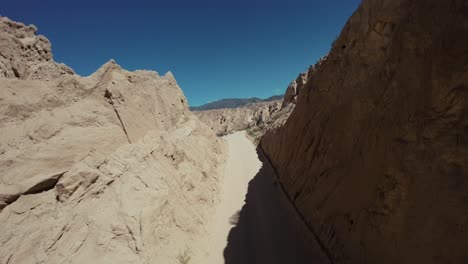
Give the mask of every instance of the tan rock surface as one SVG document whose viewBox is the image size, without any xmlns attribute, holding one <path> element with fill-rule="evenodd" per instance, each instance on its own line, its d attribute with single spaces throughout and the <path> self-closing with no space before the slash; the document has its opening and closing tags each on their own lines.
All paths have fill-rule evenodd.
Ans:
<svg viewBox="0 0 468 264">
<path fill-rule="evenodd" d="M 2 263 L 179 263 L 204 252 L 208 249 L 200 248 L 198 241 L 207 235 L 204 226 L 212 214 L 218 199 L 219 182 L 224 172 L 225 145 L 213 132 L 190 113 L 184 96 L 171 73 L 161 76 L 151 71 L 126 72 L 111 60 L 89 77 L 66 74 L 44 73 L 38 72 L 39 76 L 55 77 L 48 80 L 28 75 L 20 75 L 19 80 L 11 77 L 7 66 L 5 76 L 0 77 L 0 212 L 0 259 Z M 0 39 L 21 38 L 24 27 L 14 21 L 12 27 L 0 26 Z M 34 53 L 22 58 L 20 66 L 28 69 L 28 65 L 36 64 Z M 0 46 L 0 53 L 4 53 L 16 46 Z M 21 53 L 14 51 L 13 56 Z"/>
<path fill-rule="evenodd" d="M 235 108 L 218 109 L 198 111 L 193 112 L 199 119 L 210 127 L 219 136 L 230 134 L 239 131 L 245 130 L 254 143 L 258 143 L 261 138 L 267 131 L 275 129 L 283 125 L 286 121 L 296 105 L 297 99 L 302 90 L 321 64 L 328 58 L 325 56 L 314 65 L 310 66 L 308 70 L 302 73 L 288 85 L 284 95 L 283 100 L 276 100 L 264 102 L 257 102 Z"/>
<path fill-rule="evenodd" d="M 276 101 L 255 103 L 236 108 L 210 110 L 193 112 L 199 119 L 215 131 L 218 136 L 230 134 L 237 131 L 248 130 L 266 125 L 281 108 L 282 100 Z"/>
<path fill-rule="evenodd" d="M 302 73 L 294 80 L 288 86 L 284 95 L 284 99 L 264 102 L 258 102 L 235 108 L 218 109 L 198 111 L 193 112 L 199 119 L 210 127 L 219 136 L 230 134 L 239 131 L 246 130 L 248 135 L 257 143 L 266 131 L 270 130 L 282 125 L 287 119 L 294 108 L 299 94 L 318 65 L 311 66 L 307 72 Z M 319 61 L 324 61 L 325 57 Z"/>
<path fill-rule="evenodd" d="M 328 250 L 335 263 L 465 263 L 468 259 L 467 245 L 468 215 L 467 199 L 468 181 L 468 7 L 466 1 L 410 0 L 365 0 L 345 26 L 327 58 L 304 88 L 293 112 L 284 126 L 265 135 L 260 144 L 270 158 L 290 196 Z"/>
<path fill-rule="evenodd" d="M 73 71 L 68 66 L 54 62 L 51 50 L 51 45 L 48 39 L 41 35 L 36 35 L 37 29 L 34 25 L 27 26 L 22 23 L 16 22 L 4 17 L 0 17 L 0 77 L 19 79 L 32 79 L 49 80 L 54 79 L 62 75 L 73 75 Z"/>
</svg>

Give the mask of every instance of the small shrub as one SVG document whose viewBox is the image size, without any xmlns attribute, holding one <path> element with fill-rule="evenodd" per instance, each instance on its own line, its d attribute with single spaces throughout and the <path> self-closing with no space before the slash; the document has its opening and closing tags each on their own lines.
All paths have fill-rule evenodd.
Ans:
<svg viewBox="0 0 468 264">
<path fill-rule="evenodd" d="M 191 256 L 190 258 L 189 250 L 187 249 L 182 253 L 181 253 L 177 256 L 177 260 L 178 260 L 180 264 L 189 264 L 190 262 Z"/>
</svg>

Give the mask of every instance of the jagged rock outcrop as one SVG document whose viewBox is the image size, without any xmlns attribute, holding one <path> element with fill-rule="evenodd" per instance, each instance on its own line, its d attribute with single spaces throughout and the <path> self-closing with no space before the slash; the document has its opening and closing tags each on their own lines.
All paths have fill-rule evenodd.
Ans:
<svg viewBox="0 0 468 264">
<path fill-rule="evenodd" d="M 284 95 L 283 101 L 282 108 L 285 108 L 292 104 L 294 106 L 297 102 L 297 96 L 298 98 L 300 92 L 304 87 L 307 83 L 310 78 L 314 75 L 314 73 L 319 66 L 326 60 L 327 56 L 323 56 L 325 57 L 320 58 L 317 63 L 309 67 L 308 71 L 299 74 L 299 76 L 289 84 Z"/>
<path fill-rule="evenodd" d="M 256 144 L 264 134 L 269 130 L 282 125 L 287 119 L 294 108 L 298 95 L 314 72 L 318 65 L 325 60 L 325 56 L 315 65 L 310 67 L 308 71 L 300 74 L 297 78 L 290 83 L 282 99 L 278 100 L 270 100 L 278 97 L 274 96 L 260 102 L 250 103 L 246 105 L 234 108 L 230 108 L 196 111 L 194 113 L 199 119 L 210 127 L 219 136 L 226 135 L 238 131 L 246 130 Z"/>
<path fill-rule="evenodd" d="M 230 134 L 236 131 L 249 130 L 259 127 L 264 127 L 274 118 L 281 109 L 282 100 L 277 101 L 254 103 L 241 107 L 235 108 L 217 109 L 213 110 L 199 111 L 193 112 L 200 120 L 206 124 L 219 136 Z"/>
<path fill-rule="evenodd" d="M 345 26 L 327 58 L 320 66 L 301 92 L 295 109 L 283 127 L 267 133 L 260 144 L 276 169 L 283 185 L 296 206 L 320 239 L 334 263 L 465 263 L 468 259 L 466 248 L 468 244 L 468 209 L 467 205 L 468 173 L 468 8 L 466 1 L 410 0 L 364 0 Z"/>
<path fill-rule="evenodd" d="M 161 76 L 152 71 L 139 71 L 131 72 L 124 70 L 113 61 L 107 63 L 91 76 L 85 77 L 53 71 L 34 71 L 36 65 L 55 65 L 53 61 L 36 57 L 51 47 L 46 45 L 33 52 L 23 53 L 20 45 L 7 46 L 1 45 L 0 54 L 12 54 L 16 69 L 26 69 L 18 76 L 13 77 L 10 71 L 14 71 L 8 63 L 0 67 L 6 74 L 0 76 L 0 217 L 0 262 L 8 263 L 178 263 L 204 251 L 199 245 L 205 234 L 204 225 L 212 214 L 218 195 L 218 182 L 223 173 L 225 146 L 210 129 L 191 114 L 184 96 L 171 73 Z M 23 32 L 35 32 L 34 26 L 25 27 L 21 24 L 3 19 L 0 28 L 0 39 L 10 39 L 12 43 L 21 42 Z M 36 37 L 40 44 L 49 42 L 42 37 Z"/>
<path fill-rule="evenodd" d="M 25 26 L 23 23 L 15 22 L 5 17 L 0 17 L 0 77 L 19 79 L 31 79 L 50 80 L 58 77 L 62 75 L 73 75 L 74 73 L 68 66 L 54 62 L 51 50 L 51 45 L 48 39 L 41 35 L 36 35 L 37 29 L 34 25 Z"/>
<path fill-rule="evenodd" d="M 292 103 L 296 103 L 299 92 L 307 82 L 307 76 L 308 76 L 307 72 L 304 72 L 299 75 L 295 80 L 291 82 L 287 88 L 283 101 L 283 106 L 286 106 Z"/>
</svg>

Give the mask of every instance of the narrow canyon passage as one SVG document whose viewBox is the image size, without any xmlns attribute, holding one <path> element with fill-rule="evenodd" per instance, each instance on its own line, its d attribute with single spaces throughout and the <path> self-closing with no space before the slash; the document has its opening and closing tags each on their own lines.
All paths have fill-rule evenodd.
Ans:
<svg viewBox="0 0 468 264">
<path fill-rule="evenodd" d="M 238 132 L 226 137 L 229 148 L 229 155 L 226 167 L 226 171 L 221 193 L 221 201 L 214 216 L 215 220 L 209 229 L 211 235 L 210 246 L 210 256 L 206 256 L 204 263 L 326 263 L 326 259 L 312 236 L 296 214 L 279 187 L 275 182 L 272 168 L 260 153 L 258 154 L 253 144 L 246 136 L 245 132 Z"/>
</svg>

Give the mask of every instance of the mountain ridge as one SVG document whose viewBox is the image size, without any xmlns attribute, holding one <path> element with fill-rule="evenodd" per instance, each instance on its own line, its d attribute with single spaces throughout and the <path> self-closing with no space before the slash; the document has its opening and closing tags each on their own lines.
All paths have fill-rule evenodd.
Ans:
<svg viewBox="0 0 468 264">
<path fill-rule="evenodd" d="M 246 98 L 225 98 L 211 102 L 198 106 L 191 106 L 190 109 L 192 111 L 201 111 L 221 109 L 229 109 L 241 107 L 249 104 L 263 102 L 269 102 L 283 99 L 284 95 L 274 95 L 265 99 L 261 99 L 256 97 Z"/>
</svg>

